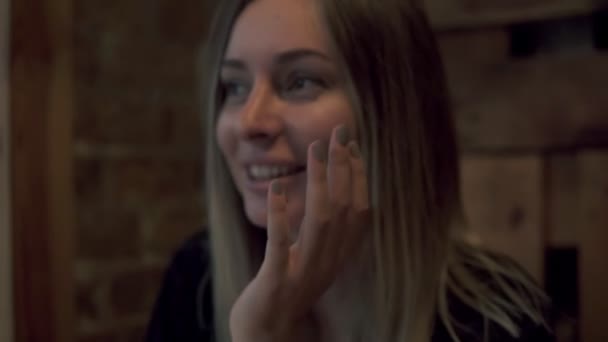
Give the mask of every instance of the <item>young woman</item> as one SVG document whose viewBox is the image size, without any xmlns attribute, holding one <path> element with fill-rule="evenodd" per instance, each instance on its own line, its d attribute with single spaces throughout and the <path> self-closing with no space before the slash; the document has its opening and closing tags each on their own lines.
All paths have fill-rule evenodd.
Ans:
<svg viewBox="0 0 608 342">
<path fill-rule="evenodd" d="M 547 327 L 544 295 L 517 265 L 469 243 L 460 200 L 458 156 L 444 75 L 433 35 L 425 17 L 413 0 L 225 0 L 220 2 L 207 51 L 208 74 L 203 92 L 209 105 L 207 143 L 208 236 L 200 234 L 184 245 L 170 266 L 148 333 L 148 341 L 216 341 L 220 342 L 349 341 L 551 341 Z"/>
</svg>

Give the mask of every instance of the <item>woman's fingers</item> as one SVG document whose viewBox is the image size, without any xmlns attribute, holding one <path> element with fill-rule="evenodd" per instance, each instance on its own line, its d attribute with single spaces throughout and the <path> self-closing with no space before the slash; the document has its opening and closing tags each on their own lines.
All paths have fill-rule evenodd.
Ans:
<svg viewBox="0 0 608 342">
<path fill-rule="evenodd" d="M 351 166 L 348 149 L 348 145 L 350 138 L 347 127 L 343 125 L 334 130 L 329 148 L 328 173 L 328 190 L 331 207 L 335 216 L 343 216 L 350 206 L 352 201 L 351 174 Z"/>
<path fill-rule="evenodd" d="M 367 226 L 369 207 L 367 176 L 364 163 L 356 142 L 351 141 L 345 125 L 334 130 L 329 146 L 321 141 L 316 141 L 308 148 L 307 179 L 305 202 L 305 211 L 296 246 L 295 264 L 290 264 L 290 252 L 291 244 L 283 185 L 276 181 L 272 184 L 268 199 L 268 243 L 264 265 L 266 269 L 276 272 L 284 272 L 289 266 L 296 266 L 294 275 L 297 279 L 304 280 L 312 273 L 322 277 L 321 273 L 331 272 L 357 244 Z"/>
<path fill-rule="evenodd" d="M 357 213 L 368 212 L 370 207 L 369 203 L 368 182 L 366 169 L 366 165 L 361 157 L 361 153 L 357 142 L 351 141 L 348 146 L 349 154 L 349 158 L 352 175 L 351 179 L 352 193 L 352 209 Z"/>
<path fill-rule="evenodd" d="M 350 138 L 346 126 L 340 126 L 333 131 L 329 146 L 329 150 L 319 142 L 315 142 L 312 146 L 312 158 L 309 157 L 309 164 L 306 200 L 306 208 L 301 233 L 301 242 L 299 246 L 302 252 L 302 261 L 306 270 L 313 268 L 318 272 L 332 272 L 336 259 L 334 255 L 340 248 L 343 225 L 346 224 L 351 200 L 351 165 L 347 146 Z M 327 158 L 321 152 L 328 154 Z"/>
<path fill-rule="evenodd" d="M 326 228 L 331 217 L 331 212 L 328 207 L 329 203 L 328 199 L 327 182 L 327 144 L 321 141 L 317 141 L 310 145 L 308 152 L 307 169 L 307 179 L 305 199 L 305 211 L 300 230 L 297 244 L 300 258 L 300 270 L 304 273 L 316 264 L 320 255 L 319 248 L 322 231 Z"/>
<path fill-rule="evenodd" d="M 284 185 L 279 181 L 273 181 L 270 187 L 267 200 L 268 206 L 268 210 L 267 231 L 268 237 L 264 262 L 262 267 L 268 272 L 275 274 L 282 274 L 287 268 L 291 244 L 289 236 L 289 229 L 286 198 Z"/>
<path fill-rule="evenodd" d="M 347 227 L 343 234 L 346 238 L 339 255 L 338 262 L 342 262 L 350 257 L 353 250 L 359 247 L 363 239 L 366 232 L 368 232 L 371 224 L 371 213 L 369 200 L 368 181 L 366 166 L 360 152 L 357 142 L 351 141 L 348 146 L 350 167 L 351 171 L 350 187 L 352 188 L 351 197 L 352 199 L 350 207 Z"/>
<path fill-rule="evenodd" d="M 326 230 L 325 234 L 322 238 L 324 243 L 322 252 L 324 257 L 323 265 L 323 269 L 333 273 L 340 262 L 339 254 L 342 249 L 344 244 L 348 244 L 348 240 L 353 238 L 347 235 L 350 228 L 349 216 L 352 211 L 352 197 L 353 191 L 351 178 L 352 174 L 348 145 L 350 138 L 347 127 L 344 124 L 333 131 L 332 138 L 329 149 L 328 172 L 328 193 L 330 205 L 327 207 L 332 213 L 330 228 Z"/>
</svg>

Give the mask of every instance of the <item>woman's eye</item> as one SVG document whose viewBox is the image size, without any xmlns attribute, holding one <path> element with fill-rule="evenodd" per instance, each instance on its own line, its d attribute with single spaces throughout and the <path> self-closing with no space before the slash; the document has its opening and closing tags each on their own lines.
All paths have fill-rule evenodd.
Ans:
<svg viewBox="0 0 608 342">
<path fill-rule="evenodd" d="M 310 99 L 315 98 L 320 95 L 324 88 L 326 88 L 325 82 L 322 79 L 311 77 L 298 76 L 290 79 L 285 88 L 284 95 L 288 97 L 299 99 Z"/>
<path fill-rule="evenodd" d="M 313 86 L 317 84 L 313 81 L 313 80 L 305 78 L 298 78 L 291 82 L 291 83 L 287 89 L 291 91 L 304 89 L 308 86 Z"/>
<path fill-rule="evenodd" d="M 249 91 L 249 87 L 246 83 L 240 82 L 231 81 L 227 81 L 222 83 L 223 93 L 226 102 L 233 103 L 237 103 L 246 99 L 248 95 Z"/>
</svg>

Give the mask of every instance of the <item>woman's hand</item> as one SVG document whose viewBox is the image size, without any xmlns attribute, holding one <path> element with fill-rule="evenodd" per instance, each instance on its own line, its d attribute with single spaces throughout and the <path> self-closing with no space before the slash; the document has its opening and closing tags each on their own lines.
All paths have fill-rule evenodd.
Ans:
<svg viewBox="0 0 608 342">
<path fill-rule="evenodd" d="M 305 212 L 296 242 L 291 244 L 287 213 L 287 201 L 283 185 L 276 181 L 272 183 L 268 196 L 268 237 L 265 258 L 257 275 L 238 298 L 231 311 L 230 328 L 234 342 L 273 342 L 296 341 L 303 332 L 310 333 L 312 309 L 340 272 L 350 256 L 355 253 L 369 224 L 369 210 L 367 178 L 363 161 L 356 143 L 349 140 L 347 128 L 343 125 L 333 131 L 328 153 L 320 140 L 310 145 L 308 151 L 306 201 Z"/>
</svg>

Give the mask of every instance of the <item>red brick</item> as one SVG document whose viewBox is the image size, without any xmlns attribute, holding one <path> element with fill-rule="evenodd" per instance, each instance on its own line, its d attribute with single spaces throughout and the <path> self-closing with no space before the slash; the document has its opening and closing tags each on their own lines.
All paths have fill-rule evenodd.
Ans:
<svg viewBox="0 0 608 342">
<path fill-rule="evenodd" d="M 83 342 L 139 342 L 144 341 L 146 324 L 142 323 L 135 325 L 131 323 L 129 326 L 123 327 L 111 327 L 95 332 L 85 334 L 79 337 L 76 341 Z"/>
<path fill-rule="evenodd" d="M 146 252 L 165 257 L 171 256 L 175 251 L 186 239 L 202 229 L 205 223 L 205 217 L 202 203 L 197 204 L 193 203 L 184 204 L 178 208 L 170 208 L 162 211 L 159 215 L 155 216 L 155 219 L 149 232 L 147 232 L 147 238 L 145 242 L 145 246 Z"/>
<path fill-rule="evenodd" d="M 86 86 L 97 85 L 107 88 L 118 87 L 122 89 L 154 87 L 163 93 L 196 85 L 196 70 L 204 28 L 208 22 L 204 20 L 205 13 L 196 11 L 196 7 L 206 7 L 205 2 L 187 7 L 178 7 L 183 1 L 170 5 L 166 3 L 157 3 L 153 5 L 139 1 L 121 2 L 111 1 L 107 4 L 101 4 L 96 1 L 76 5 L 76 24 L 78 28 L 75 39 L 76 78 Z M 180 17 L 179 25 L 168 19 Z"/>
<path fill-rule="evenodd" d="M 97 87 L 109 90 L 116 89 L 127 90 L 152 89 L 163 94 L 194 94 L 197 84 L 198 47 L 187 49 L 183 47 L 169 45 L 161 41 L 142 41 L 137 38 L 131 40 L 118 36 L 117 40 L 122 38 L 121 46 L 112 47 L 116 51 L 114 55 L 104 56 L 98 51 L 106 49 L 102 46 L 84 47 L 76 52 L 80 60 L 75 67 L 76 80 L 79 88 L 75 91 L 79 92 L 81 87 Z M 92 45 L 103 45 L 103 42 L 91 42 Z"/>
<path fill-rule="evenodd" d="M 76 314 L 80 322 L 85 321 L 92 322 L 99 321 L 103 319 L 107 319 L 107 312 L 104 307 L 104 301 L 107 301 L 105 294 L 106 282 L 100 279 L 96 279 L 92 281 L 77 284 L 76 289 L 76 298 L 75 302 L 76 306 Z"/>
<path fill-rule="evenodd" d="M 122 334 L 111 331 L 106 332 L 101 332 L 89 335 L 81 336 L 77 338 L 77 342 L 124 342 Z"/>
<path fill-rule="evenodd" d="M 112 283 L 110 293 L 110 303 L 115 319 L 119 319 L 121 317 L 146 314 L 150 311 L 157 297 L 161 282 L 164 272 L 164 268 L 160 267 L 155 268 L 149 267 L 144 267 L 135 271 L 122 274 L 116 276 Z"/>
<path fill-rule="evenodd" d="M 202 191 L 202 161 L 194 160 L 186 160 L 143 158 L 134 158 L 129 159 L 113 160 L 108 164 L 108 188 L 110 200 L 125 205 L 149 206 L 178 200 L 189 199 L 200 195 Z"/>
<path fill-rule="evenodd" d="M 74 183 L 75 197 L 80 203 L 85 202 L 93 202 L 100 201 L 103 197 L 104 188 L 103 183 L 103 163 L 100 159 L 80 158 L 74 158 Z"/>
<path fill-rule="evenodd" d="M 581 167 L 581 203 L 580 242 L 580 281 L 582 336 L 582 340 L 588 342 L 599 342 L 608 340 L 608 332 L 605 328 L 606 320 L 606 314 L 608 310 L 608 296 L 605 295 L 608 288 L 608 276 L 606 264 L 608 256 L 608 150 L 603 151 L 587 152 L 581 154 L 579 162 Z"/>
<path fill-rule="evenodd" d="M 465 210 L 468 216 L 471 227 L 479 233 L 486 246 L 499 252 L 504 253 L 512 257 L 521 264 L 538 280 L 542 280 L 543 270 L 543 240 L 541 206 L 541 186 L 542 176 L 540 159 L 534 155 L 527 157 L 467 157 L 463 159 L 462 169 L 463 173 L 462 178 Z"/>
<path fill-rule="evenodd" d="M 89 208 L 81 208 L 77 209 L 78 214 L 77 237 L 77 256 L 79 259 L 94 260 L 112 260 L 131 259 L 137 257 L 140 253 L 140 221 L 135 212 L 117 209 Z"/>
<path fill-rule="evenodd" d="M 137 340 L 143 341 L 143 334 L 148 323 L 148 315 L 137 314 L 139 315 L 136 315 L 112 318 L 94 325 L 88 324 L 86 328 L 80 330 L 77 334 L 77 341 L 108 341 L 125 342 Z"/>
<path fill-rule="evenodd" d="M 170 143 L 173 139 L 174 127 L 173 129 L 175 115 L 173 111 L 171 102 L 163 102 L 153 97 L 148 98 L 137 96 L 130 96 L 126 88 L 123 93 L 115 92 L 81 92 L 76 102 L 77 114 L 75 118 L 75 124 L 76 140 L 89 143 L 136 144 L 144 144 L 161 145 Z"/>
<path fill-rule="evenodd" d="M 160 0 L 158 26 L 160 36 L 166 41 L 177 42 L 182 46 L 191 47 L 196 47 L 200 46 L 205 36 L 208 32 L 213 12 L 214 3 L 210 1 L 188 0 Z"/>
<path fill-rule="evenodd" d="M 197 68 L 199 61 L 200 43 L 194 43 L 203 32 L 190 31 L 206 25 L 200 16 L 204 13 L 192 12 L 192 7 L 177 8 L 175 4 L 164 3 L 152 5 L 142 2 L 102 2 L 94 1 L 76 5 L 76 10 L 75 68 L 76 98 L 76 140 L 92 143 L 165 144 L 175 138 L 175 126 L 173 120 L 187 104 L 196 103 L 199 97 L 197 93 L 198 79 Z M 175 15 L 182 14 L 180 25 L 184 27 L 175 31 L 161 25 L 167 21 L 166 11 Z M 200 4 L 196 7 L 208 7 Z"/>
<path fill-rule="evenodd" d="M 199 102 L 194 99 L 186 103 L 176 103 L 169 109 L 174 117 L 174 125 L 175 129 L 174 136 L 174 142 L 185 149 L 193 150 L 199 156 L 203 156 L 205 143 L 204 139 L 203 124 L 202 120 L 203 116 L 202 111 L 202 107 Z"/>
</svg>

